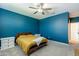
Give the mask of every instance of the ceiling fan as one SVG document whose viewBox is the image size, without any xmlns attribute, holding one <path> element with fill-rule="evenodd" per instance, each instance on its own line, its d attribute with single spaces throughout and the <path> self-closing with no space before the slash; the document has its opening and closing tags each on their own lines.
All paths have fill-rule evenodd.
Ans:
<svg viewBox="0 0 79 59">
<path fill-rule="evenodd" d="M 37 10 L 32 14 L 35 14 L 39 12 L 43 14 L 44 16 L 47 12 L 48 13 L 49 10 L 52 10 L 52 8 L 46 8 L 48 7 L 44 8 L 44 3 L 40 3 L 35 6 L 37 7 L 29 7 L 29 8 Z"/>
</svg>

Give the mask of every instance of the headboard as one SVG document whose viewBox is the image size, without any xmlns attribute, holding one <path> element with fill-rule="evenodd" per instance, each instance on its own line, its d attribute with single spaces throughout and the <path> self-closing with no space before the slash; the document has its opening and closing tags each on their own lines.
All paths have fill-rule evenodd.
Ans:
<svg viewBox="0 0 79 59">
<path fill-rule="evenodd" d="M 16 44 L 16 39 L 21 35 L 28 35 L 33 33 L 30 32 L 26 32 L 28 33 L 18 33 L 15 38 L 15 42 Z"/>
</svg>

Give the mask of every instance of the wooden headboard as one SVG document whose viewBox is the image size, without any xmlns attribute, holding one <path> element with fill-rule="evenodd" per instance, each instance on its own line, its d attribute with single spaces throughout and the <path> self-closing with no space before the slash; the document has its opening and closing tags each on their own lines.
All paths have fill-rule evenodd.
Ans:
<svg viewBox="0 0 79 59">
<path fill-rule="evenodd" d="M 28 35 L 33 33 L 30 32 L 26 32 L 28 33 L 18 33 L 15 38 L 15 42 L 16 44 L 16 39 L 21 35 Z"/>
</svg>

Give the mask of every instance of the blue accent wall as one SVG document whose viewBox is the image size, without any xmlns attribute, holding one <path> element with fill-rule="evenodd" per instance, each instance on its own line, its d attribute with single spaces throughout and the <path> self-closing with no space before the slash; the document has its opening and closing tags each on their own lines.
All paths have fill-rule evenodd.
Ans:
<svg viewBox="0 0 79 59">
<path fill-rule="evenodd" d="M 18 33 L 23 32 L 32 32 L 34 34 L 39 33 L 43 36 L 51 40 L 60 41 L 58 42 L 68 43 L 68 17 L 69 13 L 68 12 L 57 15 L 42 19 L 43 20 L 39 20 L 26 16 L 16 13 L 6 10 L 5 10 L 1 8 L 0 9 L 0 38 L 14 36 Z"/>
<path fill-rule="evenodd" d="M 53 16 L 40 20 L 40 34 L 45 37 L 51 40 L 60 41 L 58 42 L 68 43 L 68 17 L 69 13 L 67 11 L 66 13 L 58 14 L 60 15 Z"/>
<path fill-rule="evenodd" d="M 0 9 L 0 38 L 3 37 L 1 38 L 6 37 L 10 37 L 11 35 L 11 37 L 16 35 L 17 33 L 24 32 L 32 32 L 34 34 L 39 32 L 39 27 L 38 29 L 39 26 L 38 25 L 39 21 L 33 18 L 19 14 L 6 10 L 5 10 L 1 8 Z"/>
</svg>

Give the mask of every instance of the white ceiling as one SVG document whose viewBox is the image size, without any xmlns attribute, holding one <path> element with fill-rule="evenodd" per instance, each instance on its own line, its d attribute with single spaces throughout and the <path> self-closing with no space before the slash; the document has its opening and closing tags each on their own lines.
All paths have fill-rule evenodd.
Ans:
<svg viewBox="0 0 79 59">
<path fill-rule="evenodd" d="M 51 16 L 55 16 L 53 15 L 59 14 L 65 12 L 69 12 L 70 13 L 70 17 L 75 17 L 79 16 L 79 3 L 46 3 L 47 5 L 45 6 L 50 7 L 54 9 L 50 11 L 49 14 L 43 15 L 41 13 L 33 14 L 36 10 L 28 8 L 29 6 L 33 6 L 33 3 L 0 3 L 1 8 L 3 8 L 14 12 L 22 14 L 28 16 L 39 19 L 45 18 Z M 54 14 L 53 12 L 54 10 Z"/>
</svg>

